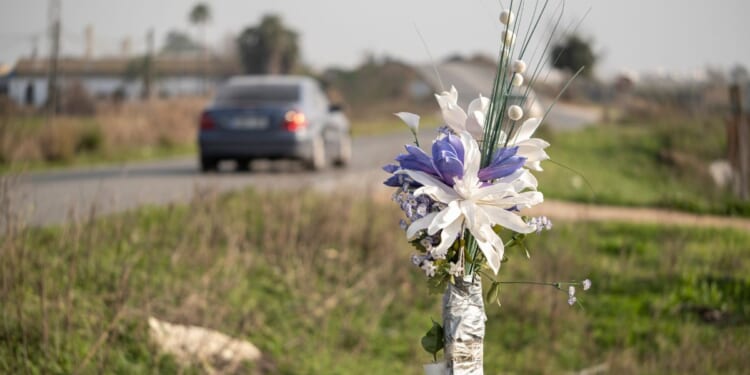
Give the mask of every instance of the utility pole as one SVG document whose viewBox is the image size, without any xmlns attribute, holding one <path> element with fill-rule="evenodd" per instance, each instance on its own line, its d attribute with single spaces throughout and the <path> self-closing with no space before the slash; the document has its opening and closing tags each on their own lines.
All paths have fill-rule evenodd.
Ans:
<svg viewBox="0 0 750 375">
<path fill-rule="evenodd" d="M 146 34 L 147 50 L 144 60 L 143 87 L 142 98 L 147 100 L 151 98 L 154 64 L 155 63 L 153 55 L 154 45 L 154 31 L 152 27 Z"/>
<path fill-rule="evenodd" d="M 87 60 L 92 60 L 94 53 L 94 27 L 90 24 L 85 27 L 84 32 L 85 44 L 84 55 Z"/>
<path fill-rule="evenodd" d="M 32 46 L 31 53 L 31 60 L 35 62 L 38 56 L 38 39 L 39 39 L 37 35 L 34 35 L 31 39 Z"/>
<path fill-rule="evenodd" d="M 50 124 L 53 120 L 58 108 L 58 75 L 60 47 L 61 21 L 61 0 L 50 0 L 49 5 L 48 14 L 50 29 L 50 42 L 51 47 L 48 74 L 48 93 L 47 101 L 48 121 Z"/>
<path fill-rule="evenodd" d="M 748 95 L 747 89 L 750 88 L 750 84 L 743 85 L 738 82 L 730 86 L 730 101 L 732 114 L 729 121 L 728 134 L 728 142 L 729 160 L 735 172 L 736 179 L 734 188 L 737 195 L 740 199 L 746 201 L 750 200 L 750 115 L 750 108 L 745 107 L 745 96 Z"/>
</svg>

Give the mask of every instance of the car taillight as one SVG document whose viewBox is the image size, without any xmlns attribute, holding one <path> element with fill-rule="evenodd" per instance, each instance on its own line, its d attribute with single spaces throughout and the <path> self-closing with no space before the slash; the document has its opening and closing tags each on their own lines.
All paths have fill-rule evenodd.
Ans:
<svg viewBox="0 0 750 375">
<path fill-rule="evenodd" d="M 287 131 L 295 132 L 304 128 L 307 126 L 307 122 L 306 117 L 303 113 L 295 111 L 288 111 L 284 117 L 285 123 L 284 121 L 284 126 Z"/>
<path fill-rule="evenodd" d="M 204 112 L 201 117 L 200 125 L 200 129 L 203 130 L 209 130 L 214 129 L 216 125 L 212 117 L 206 112 Z"/>
</svg>

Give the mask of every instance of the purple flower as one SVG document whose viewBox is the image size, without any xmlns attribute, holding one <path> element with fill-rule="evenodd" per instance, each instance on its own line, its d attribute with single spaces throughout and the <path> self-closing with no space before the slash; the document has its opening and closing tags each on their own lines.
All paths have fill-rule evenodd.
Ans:
<svg viewBox="0 0 750 375">
<path fill-rule="evenodd" d="M 435 141 L 432 146 L 432 157 L 419 148 L 412 145 L 407 145 L 406 148 L 407 153 L 399 155 L 396 159 L 401 169 L 408 170 L 412 170 L 424 172 L 437 178 L 447 185 L 453 186 L 455 178 L 463 178 L 464 148 L 459 138 L 455 134 L 447 133 L 445 136 Z"/>
<path fill-rule="evenodd" d="M 414 182 L 405 181 L 404 177 L 397 172 L 401 170 L 411 170 L 423 172 L 432 176 L 449 186 L 453 186 L 456 179 L 463 179 L 465 150 L 459 137 L 449 132 L 444 132 L 445 136 L 433 142 L 431 156 L 418 147 L 411 145 L 405 146 L 407 153 L 399 155 L 396 159 L 399 165 L 389 164 L 382 168 L 387 172 L 394 174 L 383 184 L 395 187 L 401 186 L 406 182 L 415 187 L 420 186 Z M 481 181 L 486 182 L 510 175 L 524 165 L 526 158 L 516 155 L 518 147 L 500 148 L 495 154 L 490 164 L 478 172 L 478 176 Z"/>
<path fill-rule="evenodd" d="M 524 165 L 526 158 L 516 155 L 519 147 L 511 147 L 509 148 L 502 148 L 496 151 L 491 163 L 486 167 L 479 170 L 478 176 L 481 181 L 489 181 L 507 176 L 512 174 Z"/>
</svg>

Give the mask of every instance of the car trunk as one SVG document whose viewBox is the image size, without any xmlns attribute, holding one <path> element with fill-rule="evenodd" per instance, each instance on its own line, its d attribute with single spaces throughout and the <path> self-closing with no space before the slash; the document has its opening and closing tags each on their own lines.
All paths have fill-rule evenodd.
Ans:
<svg viewBox="0 0 750 375">
<path fill-rule="evenodd" d="M 263 133 L 285 131 L 285 115 L 291 108 L 291 106 L 275 106 L 273 107 L 266 106 L 258 107 L 222 108 L 209 110 L 205 113 L 213 120 L 216 129 L 235 132 Z"/>
</svg>

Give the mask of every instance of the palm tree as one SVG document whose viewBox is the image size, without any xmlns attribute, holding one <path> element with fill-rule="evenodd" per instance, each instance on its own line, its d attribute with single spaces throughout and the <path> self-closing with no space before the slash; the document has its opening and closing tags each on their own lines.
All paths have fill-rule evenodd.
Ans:
<svg viewBox="0 0 750 375">
<path fill-rule="evenodd" d="M 294 69 L 299 58 L 298 36 L 295 32 L 285 27 L 280 17 L 273 15 L 265 15 L 258 26 L 246 28 L 238 39 L 238 45 L 241 57 L 246 73 L 255 74 L 288 74 Z"/>
<path fill-rule="evenodd" d="M 207 49 L 205 37 L 205 27 L 211 18 L 211 11 L 209 7 L 206 3 L 197 3 L 192 9 L 189 14 L 189 19 L 191 23 L 200 29 L 202 50 L 201 56 L 203 64 L 202 63 L 203 77 L 202 90 L 205 95 L 206 90 L 207 70 Z"/>
</svg>

